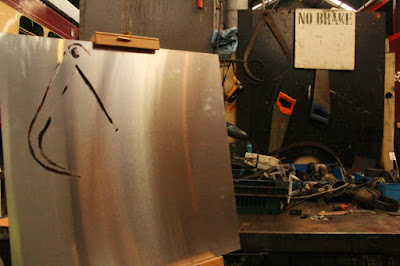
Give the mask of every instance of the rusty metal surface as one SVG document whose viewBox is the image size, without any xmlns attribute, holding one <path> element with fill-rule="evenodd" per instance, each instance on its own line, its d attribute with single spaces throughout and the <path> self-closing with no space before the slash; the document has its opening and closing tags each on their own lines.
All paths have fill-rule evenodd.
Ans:
<svg viewBox="0 0 400 266">
<path fill-rule="evenodd" d="M 135 35 L 160 38 L 160 47 L 171 49 L 205 52 L 213 52 L 210 41 L 213 28 L 213 1 L 204 1 L 204 6 L 201 10 L 197 8 L 196 1 L 178 0 L 154 0 L 150 1 L 146 0 L 115 0 L 111 1 L 107 0 L 80 0 L 80 7 L 81 13 L 80 36 L 80 40 L 89 40 L 94 31 L 101 31 L 117 33 L 128 31 Z"/>
<path fill-rule="evenodd" d="M 168 50 L 163 49 L 153 54 L 144 54 L 93 50 L 91 42 L 78 42 L 56 39 L 0 34 L 0 60 L 5 63 L 0 74 L 0 93 L 4 150 L 13 265 L 162 265 L 184 261 L 188 263 L 236 250 L 239 244 L 222 95 L 220 86 L 219 63 L 216 55 Z"/>
<path fill-rule="evenodd" d="M 399 254 L 398 246 L 400 245 L 400 217 L 395 217 L 389 216 L 385 211 L 375 210 L 378 214 L 359 213 L 341 216 L 335 216 L 332 220 L 326 221 L 320 220 L 314 221 L 309 218 L 303 219 L 298 216 L 289 215 L 289 212 L 274 216 L 272 215 L 239 215 L 241 251 L 246 252 L 312 252 L 335 253 L 341 252 L 350 253 L 373 253 L 388 252 Z M 303 213 L 307 214 L 310 216 L 316 215 L 320 210 L 332 211 L 332 206 L 320 207 L 314 202 L 308 202 L 297 206 L 293 209 L 301 209 Z M 353 205 L 349 204 L 349 209 L 356 209 Z"/>
<path fill-rule="evenodd" d="M 313 234 L 292 233 L 284 234 L 280 233 L 270 234 L 261 233 L 241 232 L 240 237 L 241 250 L 248 252 L 268 252 L 285 253 L 289 252 L 316 253 L 376 253 L 390 253 L 400 255 L 398 247 L 400 243 L 399 234 L 321 234 L 317 233 Z"/>
<path fill-rule="evenodd" d="M 239 215 L 240 232 L 280 233 L 313 234 L 362 234 L 366 233 L 371 234 L 400 234 L 400 217 L 394 217 L 390 216 L 384 211 L 376 209 L 374 211 L 378 214 L 364 213 L 358 213 L 334 217 L 328 221 L 314 221 L 309 218 L 302 219 L 298 216 L 289 215 L 289 210 L 279 215 Z M 311 216 L 317 215 L 321 211 L 332 211 L 332 204 L 325 207 L 319 207 L 316 202 L 307 202 L 292 208 L 302 210 L 302 213 Z M 348 204 L 350 209 L 359 210 L 353 204 Z"/>
<path fill-rule="evenodd" d="M 395 266 L 400 265 L 400 257 L 395 253 L 389 253 L 384 250 L 380 250 L 380 252 L 372 253 L 365 253 L 343 252 L 338 253 L 324 252 L 287 252 L 283 253 L 251 252 L 242 252 L 234 253 L 224 256 L 226 266 L 246 266 L 250 265 L 253 266 L 276 265 L 314 265 L 335 266 L 339 265 L 354 266 Z"/>
</svg>

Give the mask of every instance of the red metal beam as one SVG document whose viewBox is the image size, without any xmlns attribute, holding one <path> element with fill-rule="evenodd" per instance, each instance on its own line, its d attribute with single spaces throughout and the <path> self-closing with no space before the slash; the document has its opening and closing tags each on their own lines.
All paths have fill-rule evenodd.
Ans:
<svg viewBox="0 0 400 266">
<path fill-rule="evenodd" d="M 372 12 L 376 11 L 384 5 L 390 1 L 388 0 L 371 0 L 367 2 L 367 3 L 357 10 L 358 11 L 368 11 Z"/>
<path fill-rule="evenodd" d="M 377 3 L 371 7 L 370 11 L 373 12 L 377 11 L 380 8 L 384 5 L 390 1 L 388 0 L 383 0 L 381 1 L 377 1 Z"/>
<path fill-rule="evenodd" d="M 400 0 L 393 0 L 393 35 L 389 37 L 389 44 L 390 52 L 394 52 L 396 57 L 396 64 L 395 68 L 396 72 L 400 70 L 400 12 L 399 8 Z M 395 117 L 396 121 L 400 121 L 400 93 L 396 93 L 395 98 Z M 400 86 L 399 82 L 395 82 L 395 88 L 397 92 L 400 88 Z"/>
<path fill-rule="evenodd" d="M 398 32 L 389 37 L 389 42 L 393 41 L 399 38 L 400 38 L 400 32 Z"/>
</svg>

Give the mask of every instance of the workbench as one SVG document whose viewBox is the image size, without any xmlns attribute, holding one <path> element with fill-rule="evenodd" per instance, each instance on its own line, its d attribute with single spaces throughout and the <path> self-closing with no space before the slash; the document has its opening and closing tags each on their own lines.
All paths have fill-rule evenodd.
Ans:
<svg viewBox="0 0 400 266">
<path fill-rule="evenodd" d="M 340 216 L 333 216 L 330 221 L 318 220 L 314 221 L 310 217 L 316 215 L 323 210 L 332 212 L 332 204 L 320 208 L 316 202 L 310 201 L 297 205 L 291 209 L 302 210 L 302 214 L 309 214 L 308 218 L 302 219 L 298 216 L 292 215 L 287 211 L 277 215 L 238 214 L 241 250 L 226 257 L 227 264 L 233 261 L 247 261 L 241 265 L 255 265 L 269 263 L 282 262 L 282 258 L 290 264 L 296 260 L 296 265 L 301 264 L 301 260 L 308 261 L 312 258 L 316 264 L 325 263 L 324 265 L 343 263 L 347 264 L 348 260 L 356 259 L 359 263 L 360 257 L 369 262 L 375 261 L 379 264 L 385 260 L 390 260 L 388 264 L 399 265 L 400 261 L 395 255 L 400 254 L 400 216 L 389 216 L 386 211 L 374 210 L 377 214 L 367 213 L 358 213 Z M 358 210 L 354 205 L 348 204 L 349 209 Z M 260 262 L 260 256 L 265 258 Z M 270 256 L 275 257 L 272 261 Z"/>
</svg>

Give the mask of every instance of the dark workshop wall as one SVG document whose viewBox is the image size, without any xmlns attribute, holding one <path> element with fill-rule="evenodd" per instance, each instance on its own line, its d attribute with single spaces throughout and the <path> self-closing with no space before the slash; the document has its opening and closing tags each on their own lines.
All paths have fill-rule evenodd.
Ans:
<svg viewBox="0 0 400 266">
<path fill-rule="evenodd" d="M 238 99 L 237 108 L 237 125 L 248 133 L 256 142 L 263 153 L 267 153 L 272 114 L 272 107 L 279 91 L 283 91 L 298 100 L 287 128 L 283 146 L 305 141 L 309 141 L 321 143 L 327 146 L 337 153 L 347 167 L 351 167 L 355 158 L 379 163 L 380 159 L 383 125 L 384 63 L 385 41 L 385 17 L 384 13 L 359 12 L 356 16 L 356 56 L 355 69 L 351 71 L 330 71 L 331 108 L 332 112 L 328 126 L 309 119 L 312 99 L 308 97 L 309 85 L 313 89 L 314 84 L 315 70 L 301 69 L 294 69 L 291 61 L 288 66 L 282 50 L 266 24 L 249 56 L 249 64 L 256 76 L 265 78 L 264 82 L 257 84 L 251 83 L 240 63 L 238 69 L 238 77 L 245 89 Z M 242 59 L 255 26 L 259 19 L 262 11 L 239 11 L 239 37 L 238 58 Z M 294 11 L 286 10 L 279 10 L 271 14 L 292 54 L 294 45 Z M 283 79 L 278 82 L 277 77 L 287 68 L 289 68 Z"/>
<path fill-rule="evenodd" d="M 81 0 L 80 8 L 81 12 L 80 35 L 80 40 L 88 40 L 94 31 L 99 31 L 120 33 L 125 31 L 129 31 L 134 35 L 153 37 L 159 38 L 161 47 L 170 49 L 185 50 L 203 52 L 213 52 L 210 43 L 213 27 L 213 0 L 204 0 L 204 8 L 200 9 L 197 8 L 197 1 L 179 0 L 113 0 Z"/>
</svg>

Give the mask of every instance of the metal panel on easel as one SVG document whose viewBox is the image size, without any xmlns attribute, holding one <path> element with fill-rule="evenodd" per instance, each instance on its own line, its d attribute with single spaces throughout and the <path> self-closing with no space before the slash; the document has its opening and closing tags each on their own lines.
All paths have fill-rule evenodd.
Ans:
<svg viewBox="0 0 400 266">
<path fill-rule="evenodd" d="M 91 42 L 77 42 L 57 39 L 1 34 L 0 39 L 0 60 L 4 62 L 0 77 L 2 124 L 10 224 L 12 257 L 14 265 L 161 265 L 184 262 L 188 264 L 238 249 L 239 245 L 222 96 L 220 89 L 219 64 L 217 55 L 166 50 L 150 54 L 94 50 Z"/>
</svg>

